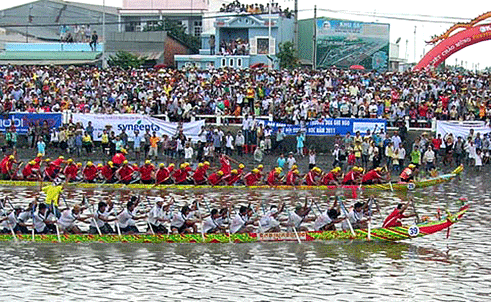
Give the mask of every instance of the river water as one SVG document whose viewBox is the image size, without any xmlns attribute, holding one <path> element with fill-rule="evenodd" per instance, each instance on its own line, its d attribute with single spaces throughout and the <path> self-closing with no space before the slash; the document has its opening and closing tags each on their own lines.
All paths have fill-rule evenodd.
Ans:
<svg viewBox="0 0 491 302">
<path fill-rule="evenodd" d="M 397 243 L 355 242 L 346 241 L 301 243 L 207 244 L 81 244 L 1 243 L 0 301 L 186 301 L 195 300 L 220 301 L 489 301 L 491 292 L 491 216 L 487 205 L 491 202 L 490 176 L 466 171 L 460 180 L 434 187 L 419 190 L 413 193 L 419 215 L 434 215 L 438 208 L 455 212 L 459 207 L 458 197 L 468 197 L 471 206 L 463 221 L 453 226 L 448 240 L 445 232 Z M 285 201 L 291 209 L 298 200 L 311 197 L 318 201 L 320 208 L 325 207 L 326 193 L 319 191 L 252 191 L 240 190 L 218 191 L 188 191 L 172 191 L 179 205 L 201 193 L 214 204 L 226 204 L 232 200 L 234 204 L 263 201 L 267 204 Z M 399 201 L 407 198 L 403 193 L 384 192 L 376 194 L 383 217 L 387 215 Z M 100 196 L 111 194 L 117 199 L 125 199 L 130 192 L 120 191 L 73 191 L 68 192 L 68 202 L 79 199 L 84 192 L 94 200 Z M 33 188 L 1 188 L 0 192 L 16 198 L 16 202 L 26 204 L 33 196 Z M 382 215 L 376 215 L 374 224 L 381 225 Z M 349 204 L 353 202 L 351 192 L 346 192 Z M 146 194 L 157 195 L 155 190 Z"/>
</svg>

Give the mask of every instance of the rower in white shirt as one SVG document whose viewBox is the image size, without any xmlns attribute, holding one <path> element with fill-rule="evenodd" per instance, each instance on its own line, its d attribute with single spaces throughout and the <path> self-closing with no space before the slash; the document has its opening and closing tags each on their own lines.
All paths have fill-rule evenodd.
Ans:
<svg viewBox="0 0 491 302">
<path fill-rule="evenodd" d="M 68 208 L 62 211 L 61 215 L 57 222 L 60 228 L 60 231 L 67 233 L 81 234 L 82 233 L 79 227 L 74 223 L 77 221 L 86 222 L 87 219 L 92 217 L 80 217 L 81 212 L 82 214 L 83 208 L 77 204 L 71 209 Z"/>
<path fill-rule="evenodd" d="M 33 221 L 34 229 L 36 234 L 42 234 L 55 233 L 56 231 L 55 225 L 56 221 L 55 215 L 49 211 L 47 205 L 41 202 L 38 207 L 38 212 L 34 214 Z"/>
<path fill-rule="evenodd" d="M 253 232 L 254 229 L 252 225 L 254 223 L 254 219 L 251 218 L 253 213 L 253 212 L 252 208 L 244 206 L 240 206 L 239 214 L 238 212 L 233 219 L 230 224 L 230 232 L 231 234 L 240 233 L 249 233 Z"/>
<path fill-rule="evenodd" d="M 149 225 L 152 229 L 154 233 L 159 234 L 167 234 L 168 230 L 165 225 L 166 222 L 170 222 L 172 216 L 169 210 L 170 206 L 173 204 L 173 200 L 168 204 L 164 206 L 164 200 L 162 197 L 158 197 L 155 199 L 156 203 L 155 205 L 148 214 L 148 219 Z"/>
<path fill-rule="evenodd" d="M 102 234 L 109 234 L 114 233 L 113 229 L 109 224 L 109 222 L 117 220 L 116 216 L 111 218 L 109 217 L 113 212 L 113 203 L 108 199 L 107 203 L 102 201 L 98 203 L 98 208 L 94 215 L 94 219 L 90 220 L 89 233 L 92 234 L 98 234 L 97 225 Z"/>
<path fill-rule="evenodd" d="M 221 215 L 217 209 L 212 209 L 210 215 L 203 220 L 203 232 L 208 234 L 213 233 L 217 233 L 226 229 L 223 225 L 221 227 L 218 220 L 221 216 Z"/>
<path fill-rule="evenodd" d="M 260 226 L 259 231 L 264 233 L 271 232 L 280 232 L 280 223 L 277 219 L 279 214 L 283 211 L 285 205 L 283 204 L 282 204 L 279 209 L 276 205 L 272 205 L 267 213 L 261 218 L 259 222 Z"/>
<path fill-rule="evenodd" d="M 321 213 L 317 218 L 314 223 L 314 230 L 317 231 L 335 231 L 336 229 L 335 224 L 340 222 L 345 219 L 345 217 L 339 218 L 338 217 L 340 213 L 338 207 L 337 201 L 336 199 L 331 207 L 327 210 Z"/>
<path fill-rule="evenodd" d="M 130 234 L 135 233 L 139 233 L 138 229 L 135 221 L 146 218 L 146 215 L 137 216 L 138 213 L 137 208 L 139 201 L 140 200 L 133 195 L 131 199 L 127 204 L 126 208 L 118 215 L 118 222 L 120 229 L 121 233 L 128 233 Z"/>
<path fill-rule="evenodd" d="M 354 230 L 355 229 L 366 228 L 368 219 L 364 217 L 364 210 L 366 209 L 367 205 L 367 204 L 360 202 L 356 202 L 353 208 L 349 211 L 348 216 L 348 218 Z M 349 230 L 349 225 L 347 221 L 343 221 L 342 228 L 344 231 Z"/>
<path fill-rule="evenodd" d="M 194 216 L 191 212 L 191 211 L 190 207 L 186 205 L 182 207 L 181 211 L 175 215 L 172 219 L 171 224 L 171 229 L 172 233 L 177 234 L 192 233 L 196 233 L 197 231 L 196 221 L 190 217 Z"/>
<path fill-rule="evenodd" d="M 314 220 L 314 218 L 309 218 L 308 216 L 311 210 L 311 208 L 307 206 L 307 199 L 303 207 L 300 203 L 297 207 L 296 207 L 294 212 L 289 212 L 289 215 L 287 224 L 288 230 L 289 232 L 293 231 L 293 227 L 295 227 L 296 231 L 308 231 L 308 227 L 302 226 L 302 223 L 310 222 Z"/>
</svg>

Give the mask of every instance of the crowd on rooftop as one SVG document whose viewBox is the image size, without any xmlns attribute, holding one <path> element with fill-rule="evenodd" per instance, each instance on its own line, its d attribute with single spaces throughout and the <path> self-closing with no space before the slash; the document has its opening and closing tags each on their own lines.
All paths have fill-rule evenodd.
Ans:
<svg viewBox="0 0 491 302">
<path fill-rule="evenodd" d="M 491 116 L 490 75 L 469 72 L 461 73 L 446 71 L 432 73 L 396 72 L 379 73 L 344 70 L 334 68 L 317 71 L 306 70 L 228 69 L 199 70 L 193 69 L 182 70 L 166 69 L 139 69 L 125 70 L 114 68 L 103 70 L 92 67 L 22 66 L 0 66 L 0 112 L 16 111 L 39 112 L 59 112 L 64 110 L 89 113 L 138 113 L 167 116 L 170 121 L 189 121 L 192 116 L 201 114 L 242 116 L 249 115 L 273 115 L 276 121 L 299 124 L 303 121 L 334 117 L 381 118 L 396 120 L 408 117 L 416 120 L 437 118 L 444 120 L 488 120 Z"/>
<path fill-rule="evenodd" d="M 270 12 L 270 5 L 268 2 L 266 5 L 262 4 L 242 4 L 237 0 L 230 3 L 224 3 L 220 9 L 220 12 L 246 13 L 249 14 L 266 14 Z M 282 9 L 281 6 L 277 3 L 272 2 L 271 7 L 271 13 L 275 14 L 278 13 L 288 18 L 292 18 L 292 12 L 288 9 L 290 8 Z"/>
</svg>

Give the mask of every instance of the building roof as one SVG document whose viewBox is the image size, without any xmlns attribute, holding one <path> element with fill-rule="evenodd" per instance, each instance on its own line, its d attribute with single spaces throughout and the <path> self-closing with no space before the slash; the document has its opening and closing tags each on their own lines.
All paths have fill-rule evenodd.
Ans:
<svg viewBox="0 0 491 302">
<path fill-rule="evenodd" d="M 69 51 L 61 52 L 33 51 L 9 51 L 0 53 L 0 61 L 4 62 L 7 61 L 63 61 L 69 60 L 78 61 L 86 61 L 97 60 L 102 56 L 102 52 L 85 52 Z"/>
</svg>

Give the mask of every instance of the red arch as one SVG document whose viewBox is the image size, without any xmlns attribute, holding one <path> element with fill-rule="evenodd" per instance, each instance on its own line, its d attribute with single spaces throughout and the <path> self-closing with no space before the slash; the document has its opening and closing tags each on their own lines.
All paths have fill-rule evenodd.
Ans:
<svg viewBox="0 0 491 302">
<path fill-rule="evenodd" d="M 491 24 L 482 24 L 457 33 L 446 39 L 441 42 L 429 51 L 414 68 L 414 70 L 421 70 L 430 67 L 436 67 L 439 65 L 454 53 L 468 46 L 487 40 L 491 40 Z"/>
</svg>

